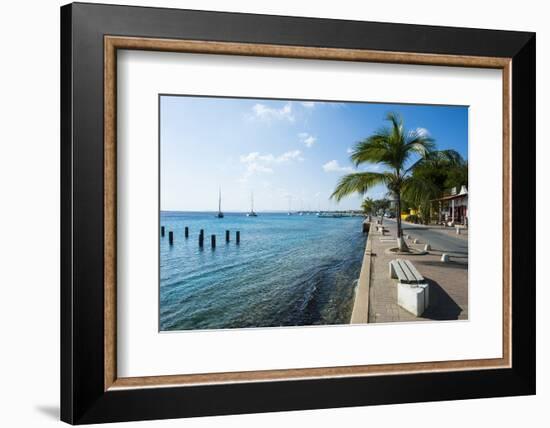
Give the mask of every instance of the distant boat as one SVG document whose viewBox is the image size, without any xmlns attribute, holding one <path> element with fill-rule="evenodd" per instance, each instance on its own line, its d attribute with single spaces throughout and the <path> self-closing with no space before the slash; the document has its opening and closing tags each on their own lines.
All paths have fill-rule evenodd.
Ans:
<svg viewBox="0 0 550 428">
<path fill-rule="evenodd" d="M 221 210 L 221 187 L 219 190 L 219 207 L 217 215 L 217 218 L 224 218 L 224 215 L 222 211 Z"/>
<path fill-rule="evenodd" d="M 324 218 L 334 218 L 351 217 L 351 215 L 340 212 L 319 212 L 318 214 L 317 212 L 317 217 Z"/>
<path fill-rule="evenodd" d="M 257 215 L 254 211 L 254 203 L 253 194 L 251 191 L 251 211 L 245 215 L 248 217 L 257 217 Z"/>
<path fill-rule="evenodd" d="M 292 198 L 289 194 L 288 199 L 288 205 L 289 207 L 287 216 L 288 214 L 288 216 L 292 215 L 291 208 L 291 200 Z"/>
</svg>

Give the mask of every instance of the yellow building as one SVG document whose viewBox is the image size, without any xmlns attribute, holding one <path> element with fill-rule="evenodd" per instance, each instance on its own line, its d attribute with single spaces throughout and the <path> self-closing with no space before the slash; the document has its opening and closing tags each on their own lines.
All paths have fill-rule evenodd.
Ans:
<svg viewBox="0 0 550 428">
<path fill-rule="evenodd" d="M 410 209 L 409 212 L 402 211 L 401 214 L 401 219 L 403 220 L 410 215 L 417 215 L 417 210 L 415 209 Z"/>
</svg>

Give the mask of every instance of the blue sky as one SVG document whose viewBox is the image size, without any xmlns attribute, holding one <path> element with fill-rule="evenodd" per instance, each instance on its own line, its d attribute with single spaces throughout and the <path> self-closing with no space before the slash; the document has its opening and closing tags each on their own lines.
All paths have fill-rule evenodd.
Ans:
<svg viewBox="0 0 550 428">
<path fill-rule="evenodd" d="M 162 95 L 160 100 L 161 188 L 161 210 L 212 211 L 217 209 L 218 187 L 222 189 L 222 211 L 248 211 L 250 207 L 250 196 L 253 191 L 256 212 L 288 210 L 290 200 L 292 210 L 358 209 L 362 198 L 358 196 L 349 197 L 338 204 L 328 199 L 341 175 L 355 170 L 349 159 L 349 150 L 354 144 L 386 124 L 384 118 L 388 111 L 400 113 L 407 129 L 425 128 L 440 149 L 454 149 L 467 159 L 468 123 L 468 107 L 334 102 L 326 102 L 175 96 Z M 385 196 L 386 188 L 378 186 L 368 192 L 367 196 L 378 198 Z M 381 165 L 362 165 L 359 170 L 381 171 Z"/>
</svg>

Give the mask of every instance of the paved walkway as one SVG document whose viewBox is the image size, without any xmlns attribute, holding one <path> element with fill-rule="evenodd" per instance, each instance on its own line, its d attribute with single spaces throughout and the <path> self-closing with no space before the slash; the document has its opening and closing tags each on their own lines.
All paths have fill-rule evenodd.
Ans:
<svg viewBox="0 0 550 428">
<path fill-rule="evenodd" d="M 395 240 L 396 234 L 396 222 L 384 218 L 384 226 L 390 231 L 383 237 L 373 231 L 368 238 L 372 240 L 372 256 L 369 299 L 369 322 L 373 323 L 388 322 L 399 322 L 437 320 L 455 320 L 468 318 L 468 242 L 463 235 L 457 237 L 453 236 L 446 231 L 441 231 L 434 228 L 408 224 L 404 225 L 404 235 L 409 234 L 410 238 L 406 243 L 413 248 L 422 249 L 427 242 L 432 246 L 432 250 L 426 255 L 402 255 L 386 254 L 386 250 L 396 246 Z M 389 277 L 389 262 L 394 258 L 410 259 L 430 285 L 430 305 L 421 317 L 417 317 L 397 305 L 397 290 L 396 281 Z M 451 257 L 451 263 L 444 263 L 440 262 L 442 252 L 450 253 Z M 414 238 L 419 239 L 419 244 L 412 244 Z"/>
</svg>

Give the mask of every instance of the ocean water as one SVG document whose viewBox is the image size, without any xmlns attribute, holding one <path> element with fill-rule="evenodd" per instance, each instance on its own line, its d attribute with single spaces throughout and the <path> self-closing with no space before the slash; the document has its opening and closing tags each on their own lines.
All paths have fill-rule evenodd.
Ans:
<svg viewBox="0 0 550 428">
<path fill-rule="evenodd" d="M 241 213 L 226 213 L 224 218 L 218 220 L 213 213 L 183 212 L 161 212 L 160 225 L 165 226 L 166 234 L 160 238 L 160 327 L 162 331 L 178 330 L 317 325 L 349 323 L 353 302 L 355 281 L 359 276 L 366 238 L 361 232 L 362 219 L 358 217 L 330 218 L 319 218 L 314 215 L 288 215 L 284 213 L 259 213 L 258 217 L 247 217 Z M 204 229 L 205 237 L 203 250 L 198 245 L 199 229 Z M 212 234 L 216 235 L 216 249 L 212 250 L 210 240 Z M 231 230 L 231 242 L 225 243 L 225 230 Z M 174 231 L 174 244 L 169 246 L 168 233 Z M 238 229 L 242 238 L 238 246 L 235 241 L 235 233 Z M 184 238 L 184 226 L 189 227 L 189 239 Z"/>
</svg>

